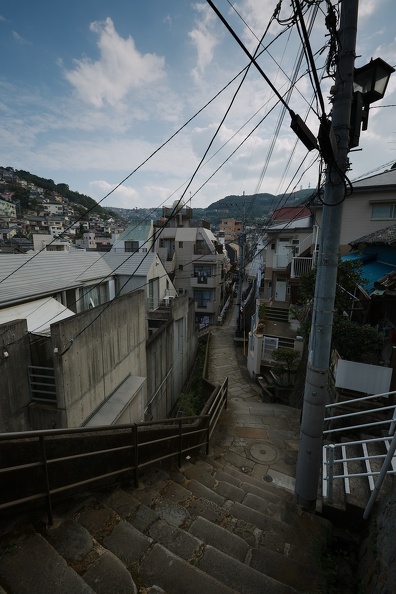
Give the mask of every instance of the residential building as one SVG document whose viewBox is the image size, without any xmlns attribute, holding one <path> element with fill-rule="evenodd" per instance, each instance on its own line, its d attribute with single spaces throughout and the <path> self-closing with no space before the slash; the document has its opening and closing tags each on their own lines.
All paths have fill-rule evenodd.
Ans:
<svg viewBox="0 0 396 594">
<path fill-rule="evenodd" d="M 131 220 L 127 228 L 124 232 L 119 235 L 114 233 L 112 240 L 112 246 L 111 251 L 115 253 L 126 253 L 136 252 L 147 253 L 152 249 L 154 236 L 153 221 L 151 220 Z"/>
<path fill-rule="evenodd" d="M 156 253 L 107 254 L 103 257 L 96 252 L 54 253 L 44 252 L 26 255 L 1 255 L 0 279 L 2 290 L 0 294 L 0 347 L 6 355 L 0 359 L 0 432 L 64 427 L 93 426 L 137 422 L 146 419 L 162 418 L 170 413 L 188 377 L 196 354 L 197 340 L 194 303 L 187 295 L 179 297 Z"/>
<path fill-rule="evenodd" d="M 64 208 L 63 204 L 57 201 L 46 201 L 48 202 L 43 202 L 42 207 L 42 209 L 46 215 L 63 215 L 64 213 Z"/>
<path fill-rule="evenodd" d="M 226 219 L 221 219 L 220 224 L 220 229 L 224 234 L 224 238 L 226 243 L 232 242 L 234 241 L 238 242 L 238 237 L 241 232 L 242 228 L 242 220 L 237 220 L 233 218 L 228 218 Z"/>
<path fill-rule="evenodd" d="M 225 290 L 225 269 L 228 259 L 222 245 L 208 227 L 189 227 L 192 220 L 192 209 L 183 205 L 177 207 L 175 203 L 173 210 L 169 207 L 164 207 L 163 218 L 154 223 L 156 239 L 155 248 L 176 288 L 180 294 L 186 293 L 195 300 L 196 324 L 201 327 L 211 324 L 216 324 L 226 299 Z"/>
<path fill-rule="evenodd" d="M 15 218 L 16 218 L 16 206 L 10 202 L 6 200 L 0 198 L 0 217 Z"/>
<path fill-rule="evenodd" d="M 365 236 L 382 229 L 396 220 L 396 169 L 395 164 L 390 170 L 356 181 L 352 182 L 352 192 L 346 194 L 343 204 L 340 238 L 340 254 L 347 254 L 350 250 L 350 242 L 359 237 Z M 320 228 L 322 224 L 323 206 L 319 200 L 312 208 L 317 224 Z"/>
<path fill-rule="evenodd" d="M 296 302 L 300 276 L 314 267 L 318 246 L 318 227 L 314 225 L 312 214 L 303 218 L 293 217 L 296 213 L 301 211 L 301 207 L 294 207 L 288 210 L 291 218 L 287 221 L 271 225 L 265 229 L 266 235 L 264 243 L 266 247 L 265 268 L 263 287 L 264 299 L 270 299 L 283 302 Z"/>
<path fill-rule="evenodd" d="M 33 251 L 38 252 L 43 250 L 50 251 L 61 251 L 66 252 L 70 251 L 72 246 L 71 241 L 65 238 L 54 237 L 53 235 L 49 234 L 33 234 Z"/>
<path fill-rule="evenodd" d="M 120 253 L 108 252 L 102 255 L 102 260 L 107 264 L 111 271 L 115 284 L 115 296 L 123 295 L 141 289 L 144 291 L 148 310 L 155 310 L 163 304 L 177 297 L 177 292 L 175 287 L 171 281 L 158 255 L 152 252 L 148 252 L 145 254 L 137 252 L 133 253 Z"/>
</svg>

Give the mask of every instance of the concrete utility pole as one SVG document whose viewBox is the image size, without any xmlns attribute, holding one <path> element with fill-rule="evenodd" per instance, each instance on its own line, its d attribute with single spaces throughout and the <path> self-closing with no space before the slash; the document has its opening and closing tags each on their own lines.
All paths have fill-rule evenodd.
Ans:
<svg viewBox="0 0 396 594">
<path fill-rule="evenodd" d="M 347 171 L 348 161 L 350 125 L 353 93 L 353 83 L 358 13 L 358 0 L 343 0 L 341 4 L 341 19 L 339 32 L 340 42 L 340 52 L 336 78 L 332 118 L 332 125 L 337 141 L 336 167 L 333 163 L 328 164 L 324 198 L 322 230 L 316 280 L 303 408 L 299 449 L 296 472 L 295 499 L 298 504 L 311 511 L 315 510 L 321 466 L 323 423 L 325 412 L 332 333 L 333 314 L 335 297 L 342 212 L 342 206 L 346 189 L 343 174 Z"/>
</svg>

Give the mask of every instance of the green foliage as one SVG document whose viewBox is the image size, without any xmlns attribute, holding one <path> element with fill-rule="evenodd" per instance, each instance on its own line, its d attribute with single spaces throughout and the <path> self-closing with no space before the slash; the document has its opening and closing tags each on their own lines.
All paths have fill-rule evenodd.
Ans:
<svg viewBox="0 0 396 594">
<path fill-rule="evenodd" d="M 284 376 L 286 375 L 287 381 L 287 385 L 290 385 L 292 382 L 292 374 L 297 370 L 300 358 L 300 356 L 298 352 L 292 349 L 286 348 L 280 348 L 272 350 L 272 357 L 275 361 L 275 363 L 272 367 L 273 371 L 282 381 Z"/>
<path fill-rule="evenodd" d="M 334 346 L 340 355 L 344 358 L 352 361 L 361 362 L 366 354 L 380 354 L 384 341 L 384 336 L 375 329 L 369 325 L 360 325 L 351 321 L 347 317 L 343 317 L 337 319 L 333 326 L 333 342 Z"/>
<path fill-rule="evenodd" d="M 194 416 L 200 414 L 205 404 L 205 398 L 203 392 L 203 381 L 202 383 L 205 360 L 206 348 L 207 341 L 199 341 L 197 355 L 192 375 L 188 384 L 187 391 L 180 394 L 178 403 L 179 405 L 179 409 L 182 409 L 184 416 Z"/>
<path fill-rule="evenodd" d="M 351 296 L 355 291 L 357 285 L 364 283 L 361 263 L 355 260 L 345 261 L 338 260 L 337 284 L 334 307 L 333 334 L 333 342 L 334 346 L 343 358 L 357 362 L 362 361 L 364 355 L 379 355 L 384 339 L 383 335 L 368 325 L 359 325 L 343 315 L 351 309 L 352 300 Z M 299 290 L 299 301 L 302 307 L 299 311 L 300 332 L 307 344 L 311 327 L 312 305 L 314 296 L 316 277 L 316 268 L 301 277 L 301 282 Z"/>
<path fill-rule="evenodd" d="M 339 258 L 337 274 L 337 283 L 335 299 L 335 313 L 342 315 L 343 311 L 348 311 L 351 307 L 351 295 L 353 295 L 357 285 L 364 283 L 364 279 L 362 269 L 361 261 L 351 260 L 343 261 Z M 317 269 L 315 268 L 301 276 L 298 299 L 300 303 L 304 305 L 312 301 L 314 297 Z"/>
</svg>

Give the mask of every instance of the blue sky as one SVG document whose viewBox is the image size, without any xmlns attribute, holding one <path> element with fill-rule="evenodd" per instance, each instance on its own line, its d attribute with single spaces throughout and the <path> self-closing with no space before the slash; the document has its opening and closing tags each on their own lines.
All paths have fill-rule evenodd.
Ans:
<svg viewBox="0 0 396 594">
<path fill-rule="evenodd" d="M 296 145 L 288 114 L 281 124 L 277 141 L 273 141 L 281 110 L 268 86 L 259 73 L 251 69 L 201 169 L 188 187 L 190 180 L 230 103 L 240 78 L 232 84 L 187 126 L 131 176 L 133 171 L 212 98 L 248 63 L 247 58 L 206 2 L 191 2 L 187 0 L 152 0 L 138 1 L 70 0 L 61 3 L 48 0 L 1 0 L 0 5 L 0 47 L 2 58 L 0 77 L 0 165 L 26 170 L 59 183 L 68 183 L 70 189 L 92 196 L 103 205 L 129 208 L 158 206 L 171 203 L 185 192 L 185 201 L 191 200 L 192 207 L 203 207 L 225 196 L 268 192 L 277 194 L 296 188 L 315 187 L 319 171 L 312 151 L 300 167 L 307 152 L 301 142 Z M 356 66 L 362 66 L 372 58 L 379 57 L 396 66 L 396 49 L 393 0 L 360 0 L 360 9 Z M 351 180 L 396 159 L 396 107 L 380 107 L 370 111 L 369 129 L 361 135 L 359 150 L 350 154 L 352 166 Z M 239 0 L 235 2 L 216 0 L 215 4 L 252 53 L 273 15 L 277 0 Z M 268 53 L 261 55 L 259 62 L 269 78 L 282 94 L 286 91 L 300 45 L 295 27 L 287 29 L 275 21 L 266 35 L 264 44 L 273 41 Z M 290 100 L 290 107 L 304 118 L 313 93 L 308 77 L 303 76 Z M 319 51 L 327 39 L 320 10 L 312 34 L 313 52 Z M 396 104 L 396 78 L 394 74 L 384 99 L 375 106 Z M 318 119 L 311 110 L 307 121 L 313 132 L 317 133 Z M 285 2 L 280 14 L 285 22 L 290 15 L 290 2 Z M 321 84 L 326 105 L 331 81 L 327 79 Z M 325 56 L 317 54 L 317 67 L 322 68 Z M 103 197 L 127 178 L 107 199 Z M 300 72 L 307 71 L 304 60 Z"/>
</svg>

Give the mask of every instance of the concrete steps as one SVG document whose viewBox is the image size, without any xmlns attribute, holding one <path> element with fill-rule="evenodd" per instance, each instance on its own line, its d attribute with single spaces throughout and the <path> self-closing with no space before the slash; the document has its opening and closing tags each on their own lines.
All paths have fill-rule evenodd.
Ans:
<svg viewBox="0 0 396 594">
<path fill-rule="evenodd" d="M 246 475 L 232 466 L 225 466 L 206 456 L 205 459 L 187 460 L 181 469 L 152 469 L 144 475 L 137 490 L 126 486 L 91 498 L 58 517 L 51 528 L 44 524 L 19 528 L 9 533 L 0 556 L 0 593 L 13 594 L 93 593 L 100 594 L 158 593 L 177 594 L 264 594 L 307 594 L 322 591 L 323 581 L 321 558 L 326 548 L 331 526 L 325 519 L 299 511 L 288 491 Z"/>
<path fill-rule="evenodd" d="M 273 306 L 267 306 L 266 309 L 265 318 L 272 321 L 279 322 L 288 322 L 288 308 L 284 308 Z"/>
</svg>

